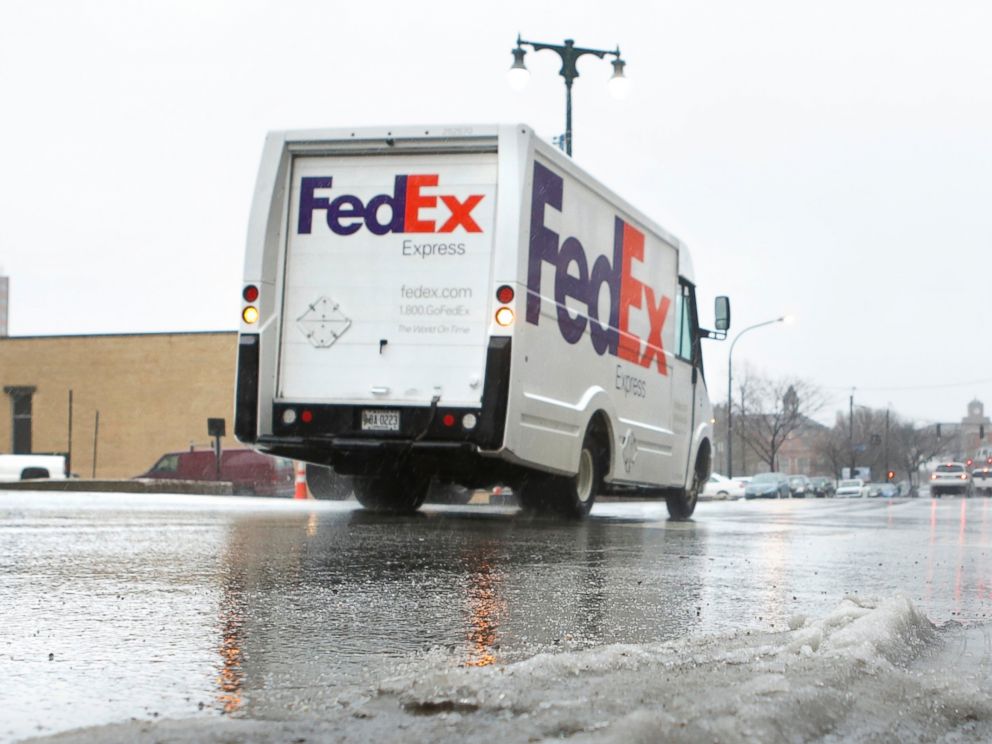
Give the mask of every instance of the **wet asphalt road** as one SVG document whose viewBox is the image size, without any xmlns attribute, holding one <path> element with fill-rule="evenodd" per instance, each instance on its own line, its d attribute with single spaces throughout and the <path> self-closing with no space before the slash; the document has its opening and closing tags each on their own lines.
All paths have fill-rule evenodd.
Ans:
<svg viewBox="0 0 992 744">
<path fill-rule="evenodd" d="M 669 522 L 663 503 L 601 502 L 586 523 L 564 524 L 525 518 L 514 507 L 427 507 L 415 517 L 384 517 L 362 513 L 354 502 L 310 502 L 216 497 L 0 492 L 0 740 L 6 741 L 128 719 L 211 717 L 285 718 L 319 715 L 344 689 L 414 668 L 432 655 L 453 656 L 466 665 L 506 664 L 549 650 L 574 650 L 605 643 L 640 643 L 743 628 L 777 630 L 798 612 L 817 617 L 849 594 L 887 597 L 903 592 L 935 622 L 989 623 L 992 617 L 992 499 L 837 500 L 704 503 L 690 523 Z"/>
</svg>

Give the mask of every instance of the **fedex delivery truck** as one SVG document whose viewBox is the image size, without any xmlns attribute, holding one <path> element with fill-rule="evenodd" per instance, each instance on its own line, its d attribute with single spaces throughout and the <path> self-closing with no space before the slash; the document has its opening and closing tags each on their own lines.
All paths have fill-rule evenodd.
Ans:
<svg viewBox="0 0 992 744">
<path fill-rule="evenodd" d="M 412 511 L 422 504 L 433 480 L 477 488 L 499 483 L 512 485 L 524 508 L 581 517 L 588 513 L 598 492 L 665 498 L 673 518 L 688 518 L 710 473 L 713 436 L 699 340 L 725 336 L 730 314 L 727 298 L 717 298 L 715 332 L 699 327 L 691 260 L 683 244 L 521 125 L 483 127 L 425 127 L 277 132 L 266 139 L 249 225 L 238 356 L 235 430 L 239 440 L 266 452 L 322 465 L 353 478 L 359 503 L 371 510 Z"/>
</svg>

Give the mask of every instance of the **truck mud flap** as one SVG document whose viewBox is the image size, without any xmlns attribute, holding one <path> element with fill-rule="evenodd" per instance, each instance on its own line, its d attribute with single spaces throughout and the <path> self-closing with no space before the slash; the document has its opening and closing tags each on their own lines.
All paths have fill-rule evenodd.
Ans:
<svg viewBox="0 0 992 744">
<path fill-rule="evenodd" d="M 511 355 L 511 337 L 495 337 L 490 339 L 487 356 L 481 413 L 478 432 L 475 439 L 482 449 L 497 449 L 502 446 L 507 412 Z"/>
<path fill-rule="evenodd" d="M 245 443 L 253 443 L 257 440 L 259 367 L 260 347 L 258 334 L 244 334 L 239 337 L 236 391 L 235 434 L 238 440 Z"/>
</svg>

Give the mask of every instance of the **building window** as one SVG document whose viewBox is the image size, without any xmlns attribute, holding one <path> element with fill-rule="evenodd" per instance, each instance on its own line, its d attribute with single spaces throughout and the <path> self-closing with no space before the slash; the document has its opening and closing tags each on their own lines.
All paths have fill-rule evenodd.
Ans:
<svg viewBox="0 0 992 744">
<path fill-rule="evenodd" d="M 36 388 L 32 386 L 6 386 L 3 391 L 10 396 L 12 415 L 12 434 L 11 441 L 13 454 L 30 454 L 32 450 L 32 399 Z"/>
</svg>

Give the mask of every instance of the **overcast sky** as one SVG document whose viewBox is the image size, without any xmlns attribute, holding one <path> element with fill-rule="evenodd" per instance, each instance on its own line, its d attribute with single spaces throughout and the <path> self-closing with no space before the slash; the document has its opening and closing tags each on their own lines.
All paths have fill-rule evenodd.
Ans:
<svg viewBox="0 0 992 744">
<path fill-rule="evenodd" d="M 799 376 L 824 387 L 831 401 L 821 420 L 846 407 L 852 386 L 857 404 L 892 408 L 917 421 L 958 421 L 972 397 L 992 401 L 992 2 L 958 0 L 630 2 L 344 2 L 3 0 L 0 11 L 0 272 L 11 277 L 10 335 L 235 329 L 247 217 L 264 134 L 270 129 L 387 124 L 527 122 L 548 139 L 564 129 L 564 88 L 553 52 L 529 53 L 530 87 L 515 94 L 504 81 L 517 33 L 531 40 L 621 49 L 634 90 L 620 103 L 607 94 L 608 62 L 586 56 L 574 88 L 574 156 L 578 163 L 685 241 L 692 250 L 706 323 L 714 294 L 732 296 L 735 333 L 754 323 L 791 313 L 797 322 L 752 331 L 734 349 L 734 371 Z M 713 401 L 725 400 L 729 342 L 705 342 L 707 376 Z"/>
</svg>

